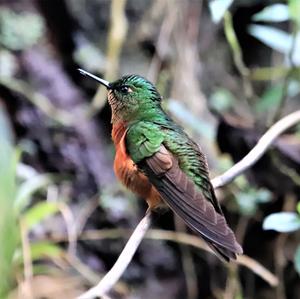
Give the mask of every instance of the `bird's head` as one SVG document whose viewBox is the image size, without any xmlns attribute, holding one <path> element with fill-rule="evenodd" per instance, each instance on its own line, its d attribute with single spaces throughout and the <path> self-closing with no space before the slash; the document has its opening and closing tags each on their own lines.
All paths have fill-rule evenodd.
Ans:
<svg viewBox="0 0 300 299">
<path fill-rule="evenodd" d="M 138 120 L 151 120 L 151 118 L 160 107 L 161 97 L 154 85 L 146 79 L 138 75 L 127 75 L 113 82 L 109 82 L 95 76 L 95 75 L 79 69 L 81 73 L 94 79 L 108 89 L 108 101 L 112 110 L 112 122 L 120 121 L 132 122 Z"/>
</svg>

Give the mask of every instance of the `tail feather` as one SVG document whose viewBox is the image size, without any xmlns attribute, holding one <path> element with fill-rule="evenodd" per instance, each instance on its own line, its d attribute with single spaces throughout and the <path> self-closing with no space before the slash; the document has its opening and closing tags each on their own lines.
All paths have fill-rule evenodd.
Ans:
<svg viewBox="0 0 300 299">
<path fill-rule="evenodd" d="M 226 262 L 230 262 L 230 260 L 236 260 L 237 256 L 236 253 L 230 250 L 220 246 L 220 245 L 213 243 L 209 240 L 205 238 L 204 239 L 207 243 L 207 244 L 213 251 L 215 253 L 217 257 Z M 203 236 L 202 237 L 203 239 Z"/>
</svg>

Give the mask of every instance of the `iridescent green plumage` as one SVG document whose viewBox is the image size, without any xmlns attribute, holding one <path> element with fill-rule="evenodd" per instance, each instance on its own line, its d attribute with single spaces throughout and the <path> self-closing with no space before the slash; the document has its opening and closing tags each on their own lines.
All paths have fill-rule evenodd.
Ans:
<svg viewBox="0 0 300 299">
<path fill-rule="evenodd" d="M 165 114 L 162 114 L 155 122 L 147 121 L 142 121 L 129 125 L 126 141 L 127 148 L 130 155 L 133 160 L 137 164 L 145 158 L 150 157 L 157 151 L 162 143 L 178 160 L 179 165 L 182 170 L 204 193 L 207 199 L 213 203 L 218 211 L 221 211 L 218 203 L 213 195 L 207 167 L 206 158 L 199 149 L 198 145 L 191 140 L 186 133 Z"/>
<path fill-rule="evenodd" d="M 170 118 L 161 107 L 161 97 L 155 87 L 148 80 L 136 75 L 130 75 L 108 84 L 108 100 L 112 109 L 112 123 L 115 128 L 123 127 L 126 153 L 134 163 L 137 170 L 133 170 L 144 174 L 166 204 L 176 213 L 212 247 L 214 251 L 227 260 L 233 258 L 242 253 L 242 249 L 235 239 L 234 234 L 228 226 L 222 212 L 209 179 L 209 175 L 205 156 L 195 142 L 191 140 L 181 127 Z M 131 184 L 127 174 L 125 182 Z"/>
</svg>

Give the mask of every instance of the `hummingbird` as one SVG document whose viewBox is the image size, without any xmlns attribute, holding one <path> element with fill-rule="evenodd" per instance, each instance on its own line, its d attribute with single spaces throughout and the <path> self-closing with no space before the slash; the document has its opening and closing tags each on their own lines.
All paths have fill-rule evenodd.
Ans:
<svg viewBox="0 0 300 299">
<path fill-rule="evenodd" d="M 112 113 L 112 137 L 115 147 L 114 171 L 118 179 L 129 189 L 137 195 L 146 200 L 149 210 L 158 210 L 163 207 L 167 206 L 175 213 L 195 232 L 206 242 L 219 258 L 228 261 L 243 253 L 242 248 L 237 241 L 233 232 L 228 225 L 220 206 L 209 178 L 209 172 L 206 157 L 199 147 L 185 132 L 163 109 L 161 105 L 162 98 L 154 85 L 146 79 L 138 75 L 126 75 L 113 82 L 109 82 L 79 68 L 80 73 L 93 79 L 108 89 L 108 100 Z"/>
</svg>

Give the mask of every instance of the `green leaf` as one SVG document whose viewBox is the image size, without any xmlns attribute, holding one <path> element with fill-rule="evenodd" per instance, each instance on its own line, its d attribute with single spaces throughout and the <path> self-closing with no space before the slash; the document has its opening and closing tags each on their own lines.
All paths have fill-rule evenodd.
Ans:
<svg viewBox="0 0 300 299">
<path fill-rule="evenodd" d="M 261 11 L 255 14 L 252 18 L 254 21 L 273 22 L 279 22 L 288 21 L 290 16 L 288 6 L 285 4 L 275 4 L 268 6 Z"/>
<path fill-rule="evenodd" d="M 298 245 L 298 246 L 295 253 L 294 260 L 294 264 L 295 268 L 299 275 L 300 275 L 300 245 Z"/>
<path fill-rule="evenodd" d="M 266 189 L 260 188 L 262 189 L 248 188 L 245 192 L 241 192 L 237 194 L 236 200 L 239 206 L 239 208 L 242 214 L 250 216 L 255 214 L 259 204 L 269 202 L 271 199 L 271 193 Z"/>
<path fill-rule="evenodd" d="M 251 35 L 255 37 L 262 42 L 273 49 L 279 51 L 279 52 L 284 54 L 288 54 L 291 48 L 292 44 L 292 36 L 289 34 L 279 29 L 274 28 L 274 27 L 262 25 L 250 25 L 248 30 Z"/>
<path fill-rule="evenodd" d="M 298 0 L 288 0 L 288 4 L 290 16 L 293 21 L 297 24 L 299 31 L 300 23 L 300 1 Z"/>
<path fill-rule="evenodd" d="M 31 257 L 32 261 L 36 261 L 40 260 L 44 258 L 56 258 L 61 256 L 64 250 L 57 245 L 47 241 L 39 241 L 41 242 L 32 243 L 30 246 L 31 253 Z M 14 255 L 14 261 L 15 265 L 20 266 L 23 264 L 23 253 L 21 249 L 17 249 Z"/>
<path fill-rule="evenodd" d="M 51 258 L 55 258 L 60 257 L 63 251 L 59 246 L 50 242 L 44 241 L 40 241 L 42 242 L 39 242 L 31 244 L 30 248 L 31 250 L 31 257 L 33 261 L 35 261 L 46 257 Z"/>
<path fill-rule="evenodd" d="M 223 112 L 227 111 L 231 108 L 233 107 L 236 102 L 235 98 L 231 92 L 226 89 L 220 88 L 219 88 L 212 94 L 209 100 L 209 104 L 211 108 L 219 112 Z"/>
<path fill-rule="evenodd" d="M 241 175 L 237 177 L 235 181 L 236 184 L 238 188 L 242 190 L 246 190 L 246 188 L 249 188 L 249 183 L 245 176 L 246 175 Z"/>
<path fill-rule="evenodd" d="M 297 211 L 300 216 L 300 202 L 298 202 L 297 207 Z"/>
<path fill-rule="evenodd" d="M 279 84 L 272 86 L 266 90 L 263 94 L 261 98 L 261 100 L 256 103 L 255 108 L 256 112 L 265 112 L 270 110 L 268 109 L 278 106 L 279 103 L 283 95 L 283 84 Z"/>
<path fill-rule="evenodd" d="M 7 293 L 9 292 L 12 286 L 13 278 L 13 255 L 19 243 L 19 233 L 17 229 L 17 224 L 13 206 L 16 189 L 16 171 L 17 157 L 13 142 L 12 132 L 7 114 L 0 102 L 0 245 L 0 270 L 1 274 L 0 285 L 0 298 L 6 298 Z"/>
<path fill-rule="evenodd" d="M 278 212 L 280 213 L 275 213 L 268 216 L 264 219 L 263 225 L 263 229 L 266 230 L 274 230 L 280 232 L 292 232 L 297 230 L 300 229 L 300 218 L 298 214 L 293 212 Z"/>
<path fill-rule="evenodd" d="M 52 181 L 52 177 L 48 174 L 40 174 L 42 175 L 37 175 L 25 181 L 18 189 L 17 196 L 16 194 L 15 206 L 16 212 L 19 214 L 24 208 L 30 204 L 32 196 L 35 192 L 48 186 Z"/>
<path fill-rule="evenodd" d="M 293 35 L 281 30 L 270 26 L 256 25 L 250 25 L 248 29 L 249 33 L 268 46 L 273 49 L 283 54 L 287 57 L 290 53 L 293 43 Z M 300 65 L 300 32 L 298 32 L 295 37 L 295 41 L 294 50 L 292 56 L 292 61 L 296 66 Z"/>
<path fill-rule="evenodd" d="M 273 85 L 266 90 L 263 94 L 260 101 L 259 101 L 255 104 L 255 108 L 256 112 L 265 112 L 269 111 L 269 110 L 277 107 L 281 100 L 283 95 L 283 84 L 276 84 L 278 85 Z M 300 85 L 298 81 L 292 81 L 288 82 L 287 91 L 287 95 L 292 98 L 293 97 L 300 93 Z"/>
<path fill-rule="evenodd" d="M 46 218 L 54 214 L 59 210 L 57 204 L 44 201 L 36 204 L 25 212 L 22 218 L 25 219 L 25 222 L 29 230 L 30 229 L 32 228 Z"/>
<path fill-rule="evenodd" d="M 211 13 L 212 19 L 214 23 L 219 23 L 223 17 L 225 13 L 229 8 L 233 2 L 233 0 L 213 0 L 209 1 L 209 8 Z"/>
</svg>

